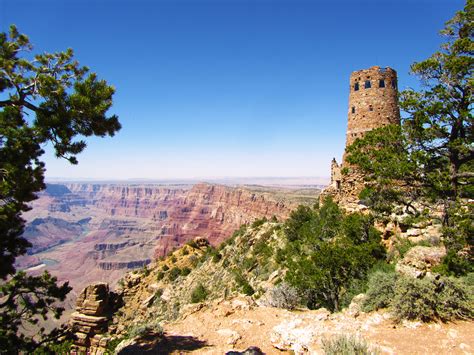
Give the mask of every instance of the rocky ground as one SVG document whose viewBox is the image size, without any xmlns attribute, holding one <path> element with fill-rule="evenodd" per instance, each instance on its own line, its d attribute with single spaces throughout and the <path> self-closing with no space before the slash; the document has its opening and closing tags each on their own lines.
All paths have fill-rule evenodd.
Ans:
<svg viewBox="0 0 474 355">
<path fill-rule="evenodd" d="M 332 337 L 339 334 L 354 335 L 363 339 L 374 349 L 384 354 L 474 354 L 474 321 L 461 321 L 453 323 L 435 323 L 427 324 L 416 322 L 395 323 L 388 312 L 362 313 L 355 304 L 344 312 L 332 314 L 323 309 L 313 311 L 305 310 L 290 311 L 257 305 L 249 298 L 241 297 L 226 301 L 219 300 L 207 305 L 194 305 L 180 320 L 164 325 L 165 338 L 149 338 L 124 348 L 120 354 L 147 352 L 159 354 L 164 353 L 179 354 L 185 352 L 200 354 L 223 354 L 229 351 L 242 351 L 251 346 L 257 346 L 266 354 L 294 353 L 299 354 L 309 353 L 314 354 L 321 353 L 321 339 Z"/>
</svg>

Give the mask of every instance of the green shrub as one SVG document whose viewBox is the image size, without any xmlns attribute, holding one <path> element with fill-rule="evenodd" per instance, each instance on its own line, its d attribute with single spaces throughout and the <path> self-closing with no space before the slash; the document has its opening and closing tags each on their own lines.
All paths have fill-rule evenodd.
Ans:
<svg viewBox="0 0 474 355">
<path fill-rule="evenodd" d="M 245 295 L 250 296 L 252 296 L 255 292 L 255 291 L 251 285 L 250 285 L 246 280 L 242 286 L 242 291 Z"/>
<path fill-rule="evenodd" d="M 443 259 L 440 265 L 436 266 L 432 271 L 448 276 L 463 276 L 474 271 L 474 263 L 466 257 L 462 255 L 454 250 L 448 250 L 447 254 Z"/>
<path fill-rule="evenodd" d="M 159 271 L 156 276 L 156 280 L 159 281 L 163 279 L 165 274 L 163 273 L 165 272 Z"/>
<path fill-rule="evenodd" d="M 456 319 L 470 319 L 474 317 L 474 288 L 458 279 L 452 278 L 446 278 L 442 281 L 444 286 L 438 297 L 436 304 L 436 314 L 439 319 L 445 322 Z"/>
<path fill-rule="evenodd" d="M 150 271 L 146 265 L 144 265 L 142 269 L 141 270 L 141 271 L 144 277 L 145 275 L 145 277 L 148 276 L 150 273 Z"/>
<path fill-rule="evenodd" d="M 363 304 L 363 310 L 367 312 L 383 308 L 388 308 L 395 294 L 396 276 L 395 272 L 386 273 L 381 271 L 377 271 L 369 276 L 368 285 L 368 289 L 366 293 L 366 297 Z"/>
<path fill-rule="evenodd" d="M 168 275 L 169 280 L 172 281 L 176 280 L 181 274 L 181 270 L 177 267 L 173 267 L 170 271 Z"/>
<path fill-rule="evenodd" d="M 119 343 L 121 343 L 124 339 L 125 341 L 125 337 L 120 337 L 118 338 L 114 338 L 107 343 L 107 350 L 106 354 L 114 354 L 115 352 L 115 350 Z M 65 353 L 68 354 L 70 353 Z"/>
<path fill-rule="evenodd" d="M 426 322 L 439 319 L 445 322 L 456 319 L 468 319 L 473 318 L 474 314 L 473 291 L 472 287 L 463 283 L 459 280 L 452 278 L 443 278 L 436 280 L 422 279 L 422 280 L 405 277 L 402 277 L 397 281 L 395 289 L 395 295 L 392 303 L 392 307 L 397 319 L 421 320 Z"/>
<path fill-rule="evenodd" d="M 172 255 L 170 259 L 171 263 L 176 263 L 177 259 L 175 255 Z"/>
<path fill-rule="evenodd" d="M 371 350 L 366 342 L 362 339 L 358 338 L 354 336 L 346 335 L 339 335 L 329 339 L 325 338 L 322 339 L 322 349 L 326 355 L 359 355 L 372 354 L 376 354 L 379 352 L 376 350 Z"/>
<path fill-rule="evenodd" d="M 181 269 L 181 274 L 182 276 L 186 276 L 190 274 L 191 273 L 191 269 L 187 267 L 183 267 L 185 268 Z"/>
<path fill-rule="evenodd" d="M 242 267 L 244 270 L 248 270 L 251 269 L 255 265 L 257 261 L 255 257 L 248 257 L 244 259 L 243 259 L 241 268 Z"/>
<path fill-rule="evenodd" d="M 264 223 L 268 221 L 266 217 L 264 217 L 260 219 L 256 219 L 251 225 L 252 228 L 257 228 L 264 224 Z"/>
<path fill-rule="evenodd" d="M 271 229 L 268 233 L 269 235 L 265 237 L 265 236 L 255 243 L 253 247 L 253 254 L 256 256 L 260 256 L 266 259 L 270 258 L 273 254 L 273 250 L 272 249 L 268 244 L 268 238 L 272 235 L 273 231 Z"/>
<path fill-rule="evenodd" d="M 208 296 L 208 292 L 204 286 L 201 283 L 192 291 L 191 296 L 191 303 L 198 303 L 203 301 L 206 300 L 207 296 Z"/>
<path fill-rule="evenodd" d="M 403 277 L 398 280 L 395 289 L 395 295 L 392 304 L 393 310 L 398 320 L 406 319 L 411 320 L 418 320 L 427 321 L 434 320 L 436 317 L 435 309 L 436 299 L 436 295 L 434 286 L 432 282 L 426 279 L 417 279 L 409 277 Z"/>
<path fill-rule="evenodd" d="M 256 292 L 255 291 L 245 278 L 239 272 L 235 272 L 234 274 L 235 280 L 237 284 L 241 289 L 242 292 L 246 295 L 250 296 L 254 294 Z"/>
<path fill-rule="evenodd" d="M 219 262 L 222 258 L 222 254 L 220 254 L 220 253 L 216 251 L 216 252 L 217 253 L 213 254 L 212 259 L 213 262 L 215 263 Z"/>
<path fill-rule="evenodd" d="M 195 241 L 193 240 L 191 240 L 189 241 L 185 244 L 193 248 L 194 249 L 198 249 L 199 247 Z"/>
<path fill-rule="evenodd" d="M 195 268 L 198 264 L 199 262 L 199 258 L 195 255 L 191 255 L 189 258 L 189 262 L 191 266 L 191 267 Z"/>
<path fill-rule="evenodd" d="M 462 282 L 467 286 L 472 287 L 474 287 L 474 272 L 470 272 L 472 273 L 469 273 L 465 276 L 461 278 Z"/>
<path fill-rule="evenodd" d="M 275 262 L 278 264 L 283 264 L 284 262 L 286 257 L 285 252 L 283 249 L 277 249 L 275 255 Z"/>
<path fill-rule="evenodd" d="M 163 264 L 162 271 L 165 272 L 169 270 L 169 268 L 167 264 L 166 263 L 164 266 Z"/>
<path fill-rule="evenodd" d="M 73 343 L 71 340 L 67 340 L 63 341 L 57 341 L 53 343 L 48 343 L 37 348 L 29 354 L 38 355 L 63 354 L 70 354 Z"/>
</svg>

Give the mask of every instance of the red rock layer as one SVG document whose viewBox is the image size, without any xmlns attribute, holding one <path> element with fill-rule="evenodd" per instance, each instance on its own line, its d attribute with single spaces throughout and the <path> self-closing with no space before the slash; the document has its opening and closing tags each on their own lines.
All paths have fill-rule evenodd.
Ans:
<svg viewBox="0 0 474 355">
<path fill-rule="evenodd" d="M 296 207 L 294 203 L 276 199 L 273 195 L 258 193 L 245 189 L 203 183 L 195 185 L 190 189 L 147 186 L 104 185 L 82 184 L 71 184 L 67 186 L 73 194 L 77 195 L 114 218 L 121 217 L 133 217 L 150 219 L 155 223 L 157 243 L 155 255 L 160 256 L 166 253 L 171 249 L 197 236 L 205 237 L 213 244 L 218 244 L 229 236 L 243 223 L 249 223 L 258 218 L 275 216 L 279 218 L 286 218 L 292 209 Z"/>
</svg>

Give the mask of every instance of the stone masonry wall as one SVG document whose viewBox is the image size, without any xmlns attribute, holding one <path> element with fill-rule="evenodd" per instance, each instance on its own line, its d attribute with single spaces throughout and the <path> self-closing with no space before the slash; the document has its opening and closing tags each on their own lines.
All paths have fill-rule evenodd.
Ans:
<svg viewBox="0 0 474 355">
<path fill-rule="evenodd" d="M 353 72 L 350 77 L 349 94 L 348 119 L 346 135 L 346 148 L 352 144 L 357 138 L 361 138 L 367 132 L 385 125 L 400 123 L 400 113 L 398 105 L 397 74 L 394 69 L 375 66 L 370 68 Z M 322 196 L 331 195 L 336 201 L 349 202 L 356 202 L 359 194 L 364 185 L 362 173 L 346 162 L 346 154 L 344 153 L 341 165 L 334 158 L 331 164 L 331 185 L 323 191 Z"/>
</svg>

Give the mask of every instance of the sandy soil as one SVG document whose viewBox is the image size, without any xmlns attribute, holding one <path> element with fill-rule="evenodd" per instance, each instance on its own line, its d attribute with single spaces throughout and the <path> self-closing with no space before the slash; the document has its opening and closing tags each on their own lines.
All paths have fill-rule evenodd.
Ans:
<svg viewBox="0 0 474 355">
<path fill-rule="evenodd" d="M 299 332 L 295 332 L 303 343 L 306 335 L 303 329 L 316 329 L 317 336 L 313 337 L 308 353 L 321 353 L 319 339 L 336 334 L 356 334 L 364 339 L 372 346 L 376 346 L 381 353 L 396 354 L 472 354 L 474 350 L 474 321 L 462 321 L 447 324 L 439 323 L 424 324 L 416 322 L 407 322 L 403 324 L 395 324 L 387 313 L 361 314 L 356 317 L 346 314 L 326 317 L 319 311 L 292 311 L 263 307 L 235 307 L 225 303 L 191 311 L 186 318 L 177 322 L 165 325 L 166 338 L 155 349 L 155 353 L 177 353 L 189 352 L 200 354 L 223 354 L 228 351 L 235 350 L 241 351 L 251 346 L 258 346 L 265 354 L 279 354 L 287 353 L 272 346 L 271 338 L 276 339 L 274 328 L 288 326 L 291 332 L 291 324 L 300 322 Z"/>
</svg>

